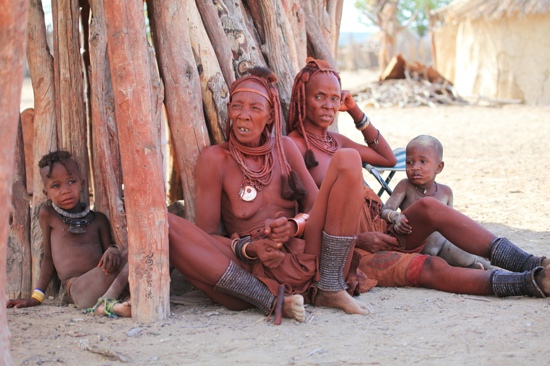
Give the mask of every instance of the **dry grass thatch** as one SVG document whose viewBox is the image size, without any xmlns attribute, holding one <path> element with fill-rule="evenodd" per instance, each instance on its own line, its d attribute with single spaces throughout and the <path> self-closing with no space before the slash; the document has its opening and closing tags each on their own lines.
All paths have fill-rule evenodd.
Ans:
<svg viewBox="0 0 550 366">
<path fill-rule="evenodd" d="M 482 19 L 488 21 L 492 21 L 516 15 L 521 16 L 550 13 L 550 0 L 456 0 L 448 5 L 432 12 L 431 15 L 439 19 L 444 20 L 449 23 L 461 21 L 467 19 L 471 20 Z"/>
</svg>

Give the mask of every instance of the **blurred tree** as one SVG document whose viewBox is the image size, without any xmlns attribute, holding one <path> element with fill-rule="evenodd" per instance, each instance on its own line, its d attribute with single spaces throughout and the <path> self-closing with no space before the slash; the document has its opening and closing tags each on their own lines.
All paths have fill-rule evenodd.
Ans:
<svg viewBox="0 0 550 366">
<path fill-rule="evenodd" d="M 420 36 L 425 35 L 429 29 L 429 11 L 447 4 L 452 0 L 355 0 L 355 7 L 369 20 L 364 24 L 377 26 L 381 29 L 380 48 L 378 54 L 379 68 L 381 75 L 395 53 L 395 44 L 398 33 L 404 29 L 412 26 Z"/>
<path fill-rule="evenodd" d="M 397 20 L 400 24 L 411 23 L 409 24 L 420 36 L 424 36 L 429 31 L 429 18 L 428 14 L 429 10 L 436 9 L 448 4 L 453 0 L 355 0 L 355 6 L 366 18 L 363 24 L 370 25 L 375 25 L 380 27 L 380 14 L 386 4 L 393 4 L 397 10 L 396 14 Z"/>
</svg>

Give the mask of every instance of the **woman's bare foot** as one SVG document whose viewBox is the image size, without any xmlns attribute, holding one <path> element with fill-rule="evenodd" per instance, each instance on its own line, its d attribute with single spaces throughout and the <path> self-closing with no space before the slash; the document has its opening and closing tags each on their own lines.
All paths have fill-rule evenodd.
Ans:
<svg viewBox="0 0 550 366">
<path fill-rule="evenodd" d="M 374 312 L 368 305 L 357 300 L 348 294 L 345 290 L 332 292 L 319 290 L 316 295 L 314 305 L 319 306 L 331 307 L 340 309 L 349 314 L 359 314 L 363 315 L 368 314 Z"/>
<path fill-rule="evenodd" d="M 294 319 L 300 322 L 305 322 L 305 315 L 304 300 L 301 295 L 291 295 L 284 298 L 282 310 L 283 317 L 290 318 Z"/>
</svg>

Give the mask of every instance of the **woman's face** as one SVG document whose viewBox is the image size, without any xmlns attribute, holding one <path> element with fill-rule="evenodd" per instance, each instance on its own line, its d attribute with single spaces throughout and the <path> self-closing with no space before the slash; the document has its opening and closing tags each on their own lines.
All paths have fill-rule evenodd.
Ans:
<svg viewBox="0 0 550 366">
<path fill-rule="evenodd" d="M 341 90 L 339 82 L 337 78 L 334 74 L 325 72 L 319 72 L 312 76 L 306 86 L 306 122 L 324 129 L 328 128 L 333 122 L 339 110 L 341 102 Z"/>
<path fill-rule="evenodd" d="M 272 108 L 268 100 L 260 94 L 251 91 L 239 90 L 243 88 L 255 90 L 265 95 L 268 95 L 267 90 L 257 83 L 252 81 L 244 81 L 232 96 L 228 106 L 228 113 L 229 117 L 232 122 L 232 128 L 238 141 L 244 144 L 258 146 L 260 142 L 260 138 L 267 123 L 272 123 Z"/>
</svg>

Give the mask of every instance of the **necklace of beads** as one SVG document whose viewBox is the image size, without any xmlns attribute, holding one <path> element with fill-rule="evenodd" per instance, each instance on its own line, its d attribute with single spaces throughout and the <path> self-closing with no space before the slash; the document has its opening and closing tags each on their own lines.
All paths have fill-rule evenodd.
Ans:
<svg viewBox="0 0 550 366">
<path fill-rule="evenodd" d="M 435 195 L 438 191 L 438 187 L 436 182 L 434 180 L 434 182 L 429 188 L 423 189 L 415 185 L 415 188 L 418 193 L 423 196 L 427 196 L 429 191 L 433 188 L 435 187 L 435 189 L 433 193 L 429 194 L 429 196 L 435 196 Z"/>
<path fill-rule="evenodd" d="M 241 144 L 234 135 L 232 130 L 229 137 L 229 150 L 232 156 L 237 162 L 243 174 L 244 178 L 239 191 L 239 195 L 242 200 L 250 202 L 254 200 L 258 191 L 271 182 L 274 164 L 273 155 L 273 139 L 269 136 L 269 132 L 264 131 L 262 136 L 265 141 L 262 145 L 255 147 L 246 146 Z M 246 164 L 244 160 L 245 155 L 261 157 L 260 169 L 256 170 L 250 169 Z"/>
<path fill-rule="evenodd" d="M 332 135 L 327 130 L 326 136 L 321 136 L 315 135 L 311 133 L 307 130 L 305 130 L 306 134 L 306 137 L 311 144 L 316 147 L 320 150 L 330 155 L 334 155 L 339 148 L 339 145 L 336 139 L 334 139 Z"/>
<path fill-rule="evenodd" d="M 89 206 L 83 203 L 80 203 L 80 207 L 82 208 L 82 211 L 77 213 L 72 213 L 64 210 L 52 202 L 52 206 L 56 212 L 58 216 L 65 224 L 69 225 L 68 232 L 76 234 L 81 234 L 86 232 L 84 228 L 86 226 L 96 217 L 90 209 Z"/>
</svg>

